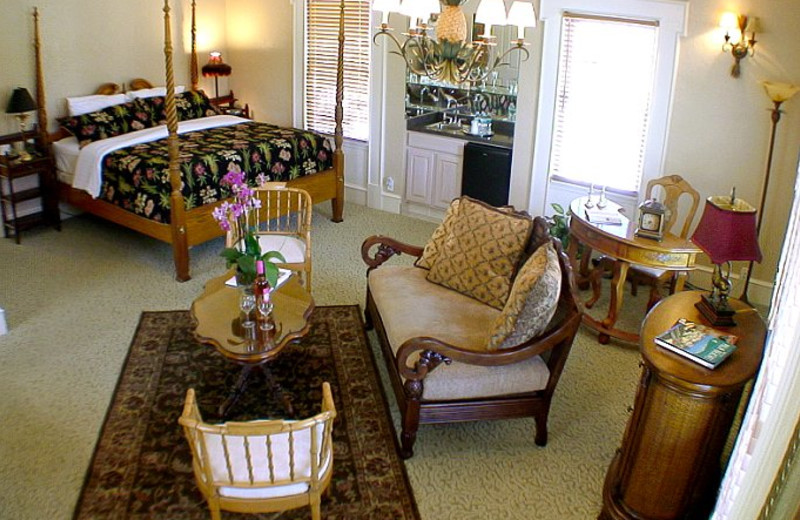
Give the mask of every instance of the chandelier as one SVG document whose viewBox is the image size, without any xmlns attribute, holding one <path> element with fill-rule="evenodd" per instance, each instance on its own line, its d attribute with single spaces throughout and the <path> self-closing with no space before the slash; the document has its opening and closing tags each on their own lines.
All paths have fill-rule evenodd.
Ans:
<svg viewBox="0 0 800 520">
<path fill-rule="evenodd" d="M 527 1 L 515 0 L 507 15 L 504 0 L 480 0 L 474 21 L 484 26 L 484 32 L 474 41 L 468 41 L 466 18 L 461 7 L 467 0 L 440 0 L 413 0 L 379 0 L 374 0 L 372 9 L 383 13 L 382 22 L 373 38 L 375 44 L 379 36 L 385 36 L 394 42 L 397 50 L 391 52 L 401 56 L 412 73 L 438 81 L 454 84 L 482 82 L 499 67 L 510 65 L 505 60 L 513 52 L 519 52 L 526 61 L 529 55 L 524 38 L 524 27 L 536 27 L 536 16 L 533 4 Z M 502 54 L 495 50 L 497 43 L 491 33 L 491 26 L 517 25 L 518 29 L 517 37 Z M 410 17 L 410 27 L 408 33 L 403 33 L 404 41 L 400 41 L 393 33 L 388 24 L 389 13 L 397 13 Z M 438 14 L 435 31 L 435 38 L 430 35 L 430 17 Z"/>
</svg>

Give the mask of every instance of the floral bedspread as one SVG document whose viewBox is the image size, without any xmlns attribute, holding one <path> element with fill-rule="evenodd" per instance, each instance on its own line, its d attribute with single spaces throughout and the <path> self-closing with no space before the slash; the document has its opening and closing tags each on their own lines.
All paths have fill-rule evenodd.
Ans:
<svg viewBox="0 0 800 520">
<path fill-rule="evenodd" d="M 328 139 L 312 132 L 255 122 L 248 122 L 231 126 L 214 128 L 180 135 L 180 167 L 183 181 L 182 192 L 187 210 L 230 197 L 229 187 L 220 185 L 221 178 L 230 171 L 243 171 L 250 185 L 271 181 L 286 181 L 323 171 L 332 167 L 332 150 Z M 107 155 L 103 161 L 103 181 L 100 198 L 144 217 L 166 223 L 170 221 L 170 198 L 169 159 L 166 139 L 120 149 Z"/>
</svg>

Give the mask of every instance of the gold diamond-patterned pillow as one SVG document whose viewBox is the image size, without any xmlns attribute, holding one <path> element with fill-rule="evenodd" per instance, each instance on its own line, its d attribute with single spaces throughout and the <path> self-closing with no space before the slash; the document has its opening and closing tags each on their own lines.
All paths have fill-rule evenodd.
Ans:
<svg viewBox="0 0 800 520">
<path fill-rule="evenodd" d="M 453 224 L 457 218 L 458 210 L 461 200 L 460 198 L 456 198 L 450 204 L 445 214 L 442 222 L 434 231 L 425 246 L 422 254 L 417 260 L 414 265 L 421 268 L 430 269 L 436 262 L 442 249 L 445 240 L 449 234 Z"/>
<path fill-rule="evenodd" d="M 526 215 L 504 212 L 493 207 L 466 197 L 462 197 L 457 216 L 435 262 L 427 275 L 428 280 L 459 292 L 498 309 L 502 309 L 510 291 L 512 277 L 532 230 L 532 220 Z"/>
<path fill-rule="evenodd" d="M 506 304 L 501 314 L 496 319 L 491 332 L 487 349 L 492 350 L 513 347 L 539 335 L 545 330 L 556 311 L 561 285 L 561 270 L 557 254 L 552 244 L 548 242 L 536 250 L 519 271 L 516 277 Z"/>
</svg>

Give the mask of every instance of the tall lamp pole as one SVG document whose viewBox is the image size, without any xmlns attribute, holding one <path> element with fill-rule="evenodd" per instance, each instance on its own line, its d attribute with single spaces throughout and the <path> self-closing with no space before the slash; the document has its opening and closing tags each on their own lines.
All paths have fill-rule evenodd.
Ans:
<svg viewBox="0 0 800 520">
<path fill-rule="evenodd" d="M 800 90 L 800 86 L 783 83 L 776 83 L 764 81 L 762 83 L 767 94 L 773 102 L 774 106 L 771 110 L 771 120 L 772 122 L 765 176 L 763 181 L 760 202 L 758 208 L 758 217 L 756 225 L 756 236 L 759 237 L 764 214 L 765 203 L 768 191 L 776 134 L 777 125 L 782 113 L 779 107 Z M 749 304 L 748 296 L 747 295 L 754 262 L 750 260 L 748 267 L 742 294 L 740 299 Z"/>
</svg>

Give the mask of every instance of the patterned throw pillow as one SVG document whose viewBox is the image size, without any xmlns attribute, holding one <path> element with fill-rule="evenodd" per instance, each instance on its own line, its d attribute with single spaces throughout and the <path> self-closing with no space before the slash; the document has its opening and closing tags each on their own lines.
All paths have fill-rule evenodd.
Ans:
<svg viewBox="0 0 800 520">
<path fill-rule="evenodd" d="M 124 134 L 153 126 L 152 113 L 147 110 L 143 110 L 137 100 L 112 106 L 93 112 L 76 116 L 62 118 L 58 120 L 61 126 L 70 132 L 78 139 L 81 148 L 95 141 Z"/>
<path fill-rule="evenodd" d="M 536 250 L 519 271 L 501 315 L 497 317 L 491 332 L 487 350 L 494 350 L 513 347 L 539 335 L 544 331 L 555 313 L 561 289 L 561 270 L 556 251 L 552 243 L 548 242 Z"/>
<path fill-rule="evenodd" d="M 458 217 L 458 209 L 462 198 L 470 198 L 466 196 L 462 196 L 461 198 L 457 198 L 452 201 L 445 214 L 442 222 L 434 231 L 424 247 L 422 255 L 417 259 L 414 265 L 421 268 L 430 269 L 438 258 L 444 244 L 445 240 L 449 234 L 453 224 Z M 505 213 L 513 213 L 515 210 L 513 206 L 503 206 L 495 208 Z"/>
<path fill-rule="evenodd" d="M 459 205 L 457 216 L 436 260 L 427 276 L 428 280 L 459 292 L 498 309 L 503 309 L 511 287 L 511 281 L 532 229 L 532 221 L 527 215 L 503 212 L 493 207 L 463 196 Z"/>
<path fill-rule="evenodd" d="M 435 263 L 438 257 L 446 239 L 449 234 L 453 224 L 456 219 L 461 199 L 457 198 L 452 201 L 446 212 L 442 222 L 434 231 L 425 246 L 422 254 L 417 260 L 414 265 L 421 268 L 430 269 Z"/>
<path fill-rule="evenodd" d="M 175 103 L 178 121 L 182 121 L 200 118 L 213 115 L 218 115 L 218 111 L 211 103 L 206 94 L 202 91 L 185 91 L 175 95 Z M 152 96 L 139 100 L 150 106 L 156 124 L 166 124 L 166 102 L 164 96 Z"/>
</svg>

